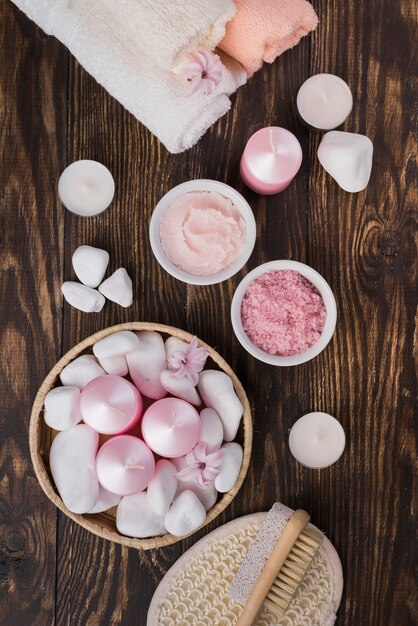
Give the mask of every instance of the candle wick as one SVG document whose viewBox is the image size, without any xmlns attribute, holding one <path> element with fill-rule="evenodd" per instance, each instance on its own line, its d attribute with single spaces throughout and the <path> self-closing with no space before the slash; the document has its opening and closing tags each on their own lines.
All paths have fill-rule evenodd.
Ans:
<svg viewBox="0 0 418 626">
<path fill-rule="evenodd" d="M 109 408 L 113 410 L 121 415 L 125 417 L 125 412 L 120 409 L 116 407 L 110 403 L 106 402 L 105 405 Z"/>
<path fill-rule="evenodd" d="M 144 470 L 145 468 L 145 466 L 143 465 L 134 465 L 126 464 L 125 467 L 125 469 L 139 469 Z"/>
<path fill-rule="evenodd" d="M 269 130 L 269 140 L 271 149 L 273 153 L 277 155 L 278 153 L 278 149 L 273 140 L 273 130 L 271 127 Z"/>
<path fill-rule="evenodd" d="M 172 418 L 171 429 L 173 429 L 183 425 L 184 421 L 185 420 L 178 420 L 176 411 L 175 410 L 172 414 Z"/>
</svg>

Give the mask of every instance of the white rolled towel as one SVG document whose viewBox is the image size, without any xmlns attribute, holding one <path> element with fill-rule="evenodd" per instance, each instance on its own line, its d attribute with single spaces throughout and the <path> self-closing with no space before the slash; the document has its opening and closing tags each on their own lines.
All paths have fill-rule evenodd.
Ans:
<svg viewBox="0 0 418 626">
<path fill-rule="evenodd" d="M 225 55 L 221 56 L 223 64 L 222 79 L 212 94 L 188 96 L 189 84 L 183 75 L 163 70 L 153 61 L 144 55 L 138 42 L 142 34 L 140 24 L 136 38 L 131 27 L 128 32 L 114 18 L 104 4 L 105 0 L 93 0 L 88 4 L 81 0 L 13 0 L 15 4 L 49 34 L 54 35 L 67 46 L 81 64 L 102 86 L 157 136 L 170 152 L 179 153 L 193 146 L 213 123 L 227 112 L 231 104 L 228 96 L 246 81 L 247 75 L 240 65 Z"/>
<path fill-rule="evenodd" d="M 234 15 L 236 11 L 235 3 L 231 0 L 101 0 L 115 20 L 119 27 L 127 32 L 129 37 L 137 40 L 138 50 L 150 58 L 163 69 L 175 68 L 182 64 L 189 53 L 199 49 L 213 50 L 223 38 L 225 34 L 226 24 Z"/>
</svg>

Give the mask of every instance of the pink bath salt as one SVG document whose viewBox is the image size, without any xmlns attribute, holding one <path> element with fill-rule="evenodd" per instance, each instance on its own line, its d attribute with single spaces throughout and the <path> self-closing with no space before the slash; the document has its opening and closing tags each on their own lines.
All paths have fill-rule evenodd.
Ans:
<svg viewBox="0 0 418 626">
<path fill-rule="evenodd" d="M 228 198 L 217 192 L 202 191 L 186 193 L 178 197 L 167 209 L 161 218 L 160 227 L 160 238 L 162 247 L 168 259 L 180 269 L 190 274 L 198 276 L 206 276 L 218 273 L 226 269 L 238 258 L 242 251 L 246 240 L 246 226 L 244 218 L 237 207 Z"/>
<path fill-rule="evenodd" d="M 295 355 L 305 351 L 317 342 L 323 330 L 326 318 L 326 310 L 322 297 L 314 285 L 297 271 L 291 270 L 271 270 L 261 275 L 250 283 L 243 298 L 241 310 L 241 315 L 243 327 L 250 340 L 259 348 L 272 355 L 283 356 Z"/>
</svg>

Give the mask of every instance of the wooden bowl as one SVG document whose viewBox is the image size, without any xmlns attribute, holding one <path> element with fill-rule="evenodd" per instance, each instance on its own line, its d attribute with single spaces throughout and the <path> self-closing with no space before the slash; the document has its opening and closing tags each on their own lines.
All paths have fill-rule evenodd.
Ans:
<svg viewBox="0 0 418 626">
<path fill-rule="evenodd" d="M 52 388 L 61 385 L 59 375 L 63 368 L 81 354 L 92 353 L 92 346 L 101 339 L 120 330 L 129 330 L 133 331 L 148 330 L 160 332 L 164 336 L 172 335 L 188 342 L 192 340 L 193 335 L 180 329 L 155 323 L 133 322 L 109 327 L 90 336 L 75 346 L 61 358 L 46 377 L 38 392 L 33 405 L 30 422 L 29 435 L 30 452 L 36 476 L 44 492 L 53 503 L 70 518 L 86 529 L 101 537 L 126 546 L 144 550 L 167 546 L 183 539 L 170 534 L 146 539 L 131 538 L 120 534 L 116 527 L 116 508 L 105 512 L 91 515 L 73 513 L 66 508 L 57 491 L 52 478 L 49 466 L 49 450 L 56 432 L 45 424 L 43 414 L 45 396 Z M 235 391 L 244 407 L 243 417 L 236 440 L 243 445 L 244 452 L 241 469 L 235 485 L 230 491 L 222 495 L 213 508 L 208 511 L 205 521 L 200 528 L 204 527 L 216 518 L 230 503 L 240 488 L 247 472 L 250 459 L 252 442 L 252 424 L 249 402 L 243 387 L 231 368 L 217 352 L 199 339 L 199 345 L 207 348 L 209 355 L 206 368 L 222 370 L 232 379 Z"/>
</svg>

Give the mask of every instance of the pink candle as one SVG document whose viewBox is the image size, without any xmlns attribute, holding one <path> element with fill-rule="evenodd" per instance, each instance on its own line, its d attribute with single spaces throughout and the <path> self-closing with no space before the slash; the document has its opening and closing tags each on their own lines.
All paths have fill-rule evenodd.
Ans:
<svg viewBox="0 0 418 626">
<path fill-rule="evenodd" d="M 272 195 L 280 192 L 287 188 L 299 170 L 302 160 L 302 151 L 299 141 L 289 130 L 274 126 L 261 129 L 251 136 L 247 143 L 240 162 L 240 170 L 241 176 L 246 185 L 256 192 L 265 195 Z"/>
<path fill-rule="evenodd" d="M 153 454 L 146 444 L 138 438 L 130 435 L 121 435 L 108 440 L 99 450 L 96 460 L 96 471 L 99 482 L 107 491 L 123 496 L 131 495 L 143 491 L 152 479 L 155 469 L 155 462 Z"/>
<path fill-rule="evenodd" d="M 80 409 L 84 422 L 98 432 L 105 434 L 116 434 L 123 433 L 129 430 L 139 421 L 143 408 L 143 403 L 141 395 L 135 386 L 127 380 L 117 375 L 104 375 L 96 378 L 86 385 L 80 396 Z"/>
<path fill-rule="evenodd" d="M 191 451 L 198 442 L 201 428 L 201 420 L 195 408 L 186 401 L 175 398 L 165 398 L 154 403 L 145 411 L 142 421 L 142 432 L 144 440 L 153 451 L 162 456 L 174 458 L 182 456 Z"/>
</svg>

